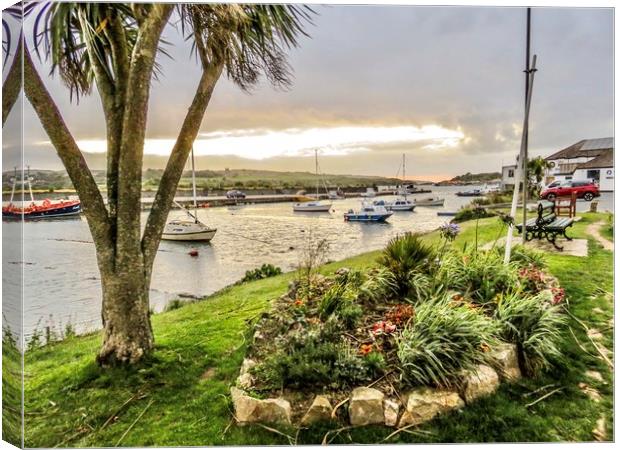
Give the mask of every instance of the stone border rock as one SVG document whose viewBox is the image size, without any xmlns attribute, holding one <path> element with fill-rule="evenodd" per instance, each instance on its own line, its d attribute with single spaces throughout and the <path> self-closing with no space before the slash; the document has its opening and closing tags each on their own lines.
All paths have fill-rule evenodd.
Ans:
<svg viewBox="0 0 620 450">
<path fill-rule="evenodd" d="M 365 387 L 354 388 L 348 399 L 348 413 L 350 426 L 362 426 L 374 424 L 382 424 L 389 427 L 416 425 L 429 421 L 438 415 L 462 408 L 479 398 L 495 393 L 500 384 L 500 380 L 511 382 L 521 378 L 516 345 L 503 343 L 490 352 L 489 357 L 491 366 L 481 364 L 471 371 L 461 373 L 460 390 L 435 389 L 427 387 L 417 388 L 395 398 L 386 398 L 383 392 L 373 388 Z M 237 424 L 242 425 L 250 423 L 285 425 L 292 425 L 290 402 L 284 398 L 256 399 L 247 394 L 246 390 L 251 388 L 254 380 L 249 370 L 257 364 L 249 359 L 244 359 L 236 385 L 230 388 Z M 318 422 L 336 420 L 330 399 L 324 395 L 317 395 L 300 421 L 300 426 L 307 426 Z"/>
</svg>

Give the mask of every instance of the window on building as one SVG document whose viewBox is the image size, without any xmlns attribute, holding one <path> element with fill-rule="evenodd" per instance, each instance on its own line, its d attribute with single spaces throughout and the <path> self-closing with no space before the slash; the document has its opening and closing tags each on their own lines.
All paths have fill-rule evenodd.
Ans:
<svg viewBox="0 0 620 450">
<path fill-rule="evenodd" d="M 598 169 L 594 169 L 596 170 L 587 170 L 587 171 L 586 175 L 587 179 L 592 180 L 597 182 L 600 181 L 600 170 Z"/>
<path fill-rule="evenodd" d="M 508 176 L 509 178 L 513 178 L 514 176 L 514 169 L 509 169 L 508 172 Z"/>
</svg>

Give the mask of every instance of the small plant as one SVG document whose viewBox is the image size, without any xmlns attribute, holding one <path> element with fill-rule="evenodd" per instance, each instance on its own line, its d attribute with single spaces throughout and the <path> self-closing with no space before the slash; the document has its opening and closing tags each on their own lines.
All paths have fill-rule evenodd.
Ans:
<svg viewBox="0 0 620 450">
<path fill-rule="evenodd" d="M 166 312 L 172 311 L 181 308 L 185 303 L 185 302 L 179 299 L 173 299 L 167 303 L 164 310 Z"/>
<path fill-rule="evenodd" d="M 501 328 L 500 334 L 503 339 L 515 343 L 520 351 L 523 368 L 528 375 L 535 375 L 551 366 L 554 361 L 562 360 L 562 353 L 560 347 L 562 339 L 562 330 L 565 325 L 565 317 L 561 312 L 560 306 L 549 305 L 542 293 L 537 295 L 528 295 L 521 292 L 514 292 L 501 296 L 495 312 L 495 317 Z"/>
<path fill-rule="evenodd" d="M 514 265 L 505 265 L 501 256 L 498 252 L 479 253 L 472 250 L 461 252 L 454 252 L 445 258 L 440 270 L 440 277 L 448 287 L 462 293 L 476 303 L 488 307 L 492 306 L 496 296 L 501 293 L 513 288 L 518 283 L 518 276 Z"/>
<path fill-rule="evenodd" d="M 397 326 L 401 326 L 406 324 L 414 317 L 415 313 L 413 306 L 406 304 L 398 304 L 388 311 L 385 316 L 387 321 L 392 323 Z"/>
<path fill-rule="evenodd" d="M 271 264 L 263 264 L 261 267 L 251 270 L 246 271 L 245 275 L 240 281 L 241 283 L 263 279 L 279 275 L 283 272 L 281 269 Z"/>
<path fill-rule="evenodd" d="M 299 284 L 305 286 L 307 290 L 306 295 L 309 297 L 312 290 L 313 283 L 318 267 L 322 265 L 326 260 L 329 249 L 329 242 L 325 239 L 316 239 L 311 231 L 307 235 L 305 244 L 302 249 L 297 266 L 297 272 Z"/>
<path fill-rule="evenodd" d="M 435 256 L 435 252 L 432 246 L 423 243 L 419 235 L 412 233 L 406 233 L 390 240 L 380 257 L 378 262 L 392 273 L 396 289 L 396 294 L 402 297 L 408 294 L 412 286 L 411 281 L 411 277 L 413 273 L 429 273 L 431 269 Z"/>
<path fill-rule="evenodd" d="M 403 375 L 406 381 L 413 385 L 452 386 L 461 370 L 473 369 L 476 365 L 486 361 L 487 357 L 485 349 L 494 344 L 497 327 L 493 321 L 476 310 L 453 302 L 448 296 L 439 299 L 422 303 L 416 308 L 416 321 L 404 329 L 397 341 L 397 354 L 402 365 Z"/>
<path fill-rule="evenodd" d="M 466 207 L 459 210 L 456 214 L 452 220 L 452 222 L 456 223 L 460 223 L 465 222 L 471 220 L 489 217 L 493 217 L 495 214 L 487 209 L 479 207 Z"/>
<path fill-rule="evenodd" d="M 511 253 L 510 262 L 515 264 L 520 268 L 533 266 L 542 270 L 546 265 L 545 257 L 543 253 L 537 250 L 521 245 L 516 245 L 512 247 Z M 497 254 L 503 257 L 504 249 L 502 248 L 496 248 L 495 250 Z"/>
</svg>

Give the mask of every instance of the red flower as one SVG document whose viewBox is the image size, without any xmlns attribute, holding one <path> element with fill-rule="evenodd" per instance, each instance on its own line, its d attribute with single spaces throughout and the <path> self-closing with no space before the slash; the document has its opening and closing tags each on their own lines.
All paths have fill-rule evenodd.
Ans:
<svg viewBox="0 0 620 450">
<path fill-rule="evenodd" d="M 373 350 L 373 345 L 371 344 L 361 344 L 359 352 L 364 356 L 365 356 L 372 352 Z"/>
</svg>

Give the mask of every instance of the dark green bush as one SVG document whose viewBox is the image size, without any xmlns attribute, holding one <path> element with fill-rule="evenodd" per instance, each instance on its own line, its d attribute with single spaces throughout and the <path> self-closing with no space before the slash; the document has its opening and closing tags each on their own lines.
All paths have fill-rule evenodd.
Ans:
<svg viewBox="0 0 620 450">
<path fill-rule="evenodd" d="M 278 267 L 274 266 L 271 264 L 264 264 L 259 268 L 254 269 L 246 271 L 245 275 L 240 281 L 241 283 L 251 281 L 258 280 L 275 276 L 280 275 L 283 271 Z"/>
<path fill-rule="evenodd" d="M 492 217 L 496 215 L 496 214 L 484 208 L 466 207 L 458 210 L 451 222 L 458 223 L 481 218 Z"/>
<path fill-rule="evenodd" d="M 533 266 L 540 269 L 544 268 L 546 265 L 545 257 L 542 252 L 522 245 L 516 245 L 512 247 L 511 252 L 510 262 L 521 268 Z M 503 246 L 495 247 L 495 252 L 503 259 L 505 249 Z"/>
<path fill-rule="evenodd" d="M 477 365 L 486 361 L 485 349 L 495 343 L 497 328 L 495 322 L 476 310 L 464 304 L 454 302 L 448 295 L 433 301 L 429 300 L 418 305 L 414 322 L 405 329 L 397 340 L 397 353 L 402 366 L 403 374 L 406 381 L 413 385 L 449 386 L 454 384 L 460 371 L 472 369 Z"/>
<path fill-rule="evenodd" d="M 381 265 L 389 270 L 393 276 L 397 296 L 401 297 L 405 296 L 411 291 L 411 275 L 414 273 L 430 273 L 436 254 L 434 248 L 430 245 L 424 244 L 419 235 L 414 233 L 406 233 L 390 240 L 383 252 L 378 261 Z"/>
</svg>

